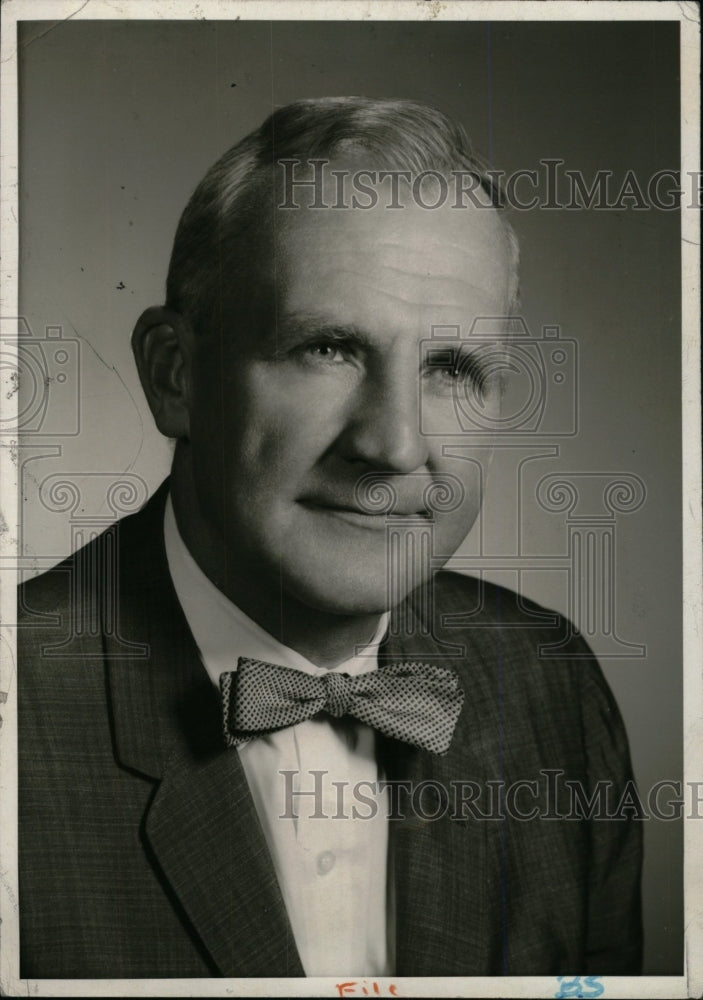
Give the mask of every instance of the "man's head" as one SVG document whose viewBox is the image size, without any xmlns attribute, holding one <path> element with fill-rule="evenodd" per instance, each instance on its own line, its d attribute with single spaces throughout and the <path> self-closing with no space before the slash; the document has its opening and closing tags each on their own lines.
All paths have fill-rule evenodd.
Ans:
<svg viewBox="0 0 703 1000">
<path fill-rule="evenodd" d="M 302 102 L 281 109 L 216 163 L 196 190 L 179 224 L 168 277 L 166 308 L 146 311 L 135 331 L 135 349 L 143 383 L 161 431 L 178 440 L 172 487 L 181 530 L 198 561 L 223 591 L 236 600 L 244 581 L 256 591 L 337 614 L 362 614 L 382 610 L 388 602 L 386 524 L 405 530 L 407 519 L 434 522 L 435 556 L 440 563 L 456 550 L 477 516 L 491 449 L 482 447 L 446 454 L 446 445 L 458 443 L 456 388 L 471 392 L 488 415 L 498 412 L 499 383 L 471 359 L 469 331 L 477 318 L 509 315 L 517 292 L 517 245 L 494 202 L 495 192 L 462 131 L 437 111 L 414 103 L 353 98 Z M 395 498 L 391 508 L 372 515 L 360 486 L 378 482 Z M 434 511 L 428 501 L 432 486 L 449 483 L 456 494 L 454 510 Z M 439 365 L 431 334 L 438 328 L 458 330 L 460 336 Z"/>
</svg>

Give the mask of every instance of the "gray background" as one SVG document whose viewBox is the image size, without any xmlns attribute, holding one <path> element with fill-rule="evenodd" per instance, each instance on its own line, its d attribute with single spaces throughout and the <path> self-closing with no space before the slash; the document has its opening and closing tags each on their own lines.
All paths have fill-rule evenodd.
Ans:
<svg viewBox="0 0 703 1000">
<path fill-rule="evenodd" d="M 105 479 L 80 474 L 132 472 L 153 489 L 167 472 L 171 447 L 154 431 L 131 358 L 128 336 L 142 308 L 161 301 L 171 241 L 180 211 L 203 172 L 227 147 L 262 121 L 276 105 L 308 96 L 348 94 L 413 98 L 436 105 L 463 122 L 478 149 L 502 170 L 539 169 L 539 160 L 554 156 L 591 179 L 597 169 L 611 169 L 618 181 L 632 168 L 643 183 L 657 170 L 679 166 L 678 31 L 677 23 L 451 23 L 72 22 L 55 25 L 30 21 L 20 27 L 20 309 L 39 338 L 48 324 L 80 344 L 80 362 L 50 408 L 40 433 L 23 442 L 23 549 L 30 574 L 58 561 L 72 547 L 70 512 L 51 512 L 39 499 L 38 484 L 53 474 L 81 483 L 81 500 L 72 516 L 112 517 L 104 498 Z M 526 466 L 524 510 L 516 510 L 515 453 L 499 455 L 487 490 L 482 531 L 474 530 L 460 553 L 515 553 L 518 527 L 523 555 L 565 552 L 565 517 L 543 512 L 534 502 L 534 483 L 545 473 L 562 470 L 636 474 L 647 486 L 647 501 L 638 512 L 618 518 L 617 627 L 621 639 L 646 645 L 646 657 L 601 660 L 628 726 L 636 775 L 644 795 L 656 780 L 682 777 L 680 338 L 679 220 L 677 213 L 628 209 L 608 212 L 555 210 L 512 213 L 523 251 L 523 314 L 535 337 L 543 324 L 557 324 L 579 347 L 579 434 L 561 441 L 559 456 Z M 645 822 L 645 973 L 682 973 L 682 824 Z M 520 574 L 495 570 L 486 574 L 553 608 L 569 612 L 565 574 L 530 568 Z M 61 436 L 79 398 L 79 434 Z"/>
</svg>

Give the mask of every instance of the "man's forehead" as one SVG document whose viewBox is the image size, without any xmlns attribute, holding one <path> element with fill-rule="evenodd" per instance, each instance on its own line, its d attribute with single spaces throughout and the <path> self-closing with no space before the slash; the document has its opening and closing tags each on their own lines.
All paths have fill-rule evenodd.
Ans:
<svg viewBox="0 0 703 1000">
<path fill-rule="evenodd" d="M 305 208 L 289 213 L 278 209 L 278 255 L 283 263 L 301 263 L 307 260 L 339 266 L 352 266 L 373 269 L 378 267 L 397 268 L 416 273 L 418 277 L 437 275 L 466 275 L 469 279 L 472 271 L 482 274 L 487 266 L 499 272 L 510 268 L 510 249 L 508 239 L 494 209 L 455 210 L 449 207 L 427 210 L 411 205 L 395 211 L 379 205 L 367 210 L 356 208 L 338 210 Z"/>
<path fill-rule="evenodd" d="M 462 199 L 444 198 L 433 207 L 428 207 L 408 190 L 394 201 L 382 184 L 367 185 L 374 195 L 337 201 L 325 185 L 322 190 L 321 205 L 317 206 L 310 198 L 294 199 L 288 204 L 276 206 L 275 226 L 283 237 L 314 242 L 344 234 L 347 240 L 361 242 L 381 240 L 387 246 L 404 246 L 409 238 L 426 243 L 429 249 L 435 244 L 445 246 L 452 245 L 459 251 L 476 252 L 481 245 L 486 253 L 497 253 L 508 248 L 507 235 L 495 208 L 484 195 L 479 204 Z"/>
<path fill-rule="evenodd" d="M 355 286 L 369 296 L 385 294 L 438 311 L 476 301 L 478 309 L 491 308 L 502 312 L 506 309 L 512 261 L 509 240 L 494 207 L 453 208 L 447 204 L 432 211 L 410 203 L 396 210 L 379 203 L 371 208 L 319 209 L 308 207 L 277 211 L 277 268 L 282 290 L 290 292 L 294 287 Z"/>
</svg>

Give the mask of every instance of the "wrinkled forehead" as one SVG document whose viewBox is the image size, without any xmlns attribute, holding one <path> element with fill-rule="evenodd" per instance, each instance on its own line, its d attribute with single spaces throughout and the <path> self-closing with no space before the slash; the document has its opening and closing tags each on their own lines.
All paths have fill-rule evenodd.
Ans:
<svg viewBox="0 0 703 1000">
<path fill-rule="evenodd" d="M 508 312 L 513 280 L 513 255 L 510 241 L 496 209 L 487 202 L 478 205 L 465 202 L 458 207 L 453 198 L 439 199 L 442 191 L 431 177 L 422 188 L 423 205 L 407 190 L 391 200 L 387 188 L 365 182 L 370 193 L 350 195 L 342 202 L 332 181 L 328 182 L 316 208 L 311 197 L 301 198 L 296 207 L 276 208 L 276 265 L 282 290 L 318 287 L 321 283 L 358 290 L 369 285 L 405 300 L 456 301 L 469 297 L 478 309 Z"/>
</svg>

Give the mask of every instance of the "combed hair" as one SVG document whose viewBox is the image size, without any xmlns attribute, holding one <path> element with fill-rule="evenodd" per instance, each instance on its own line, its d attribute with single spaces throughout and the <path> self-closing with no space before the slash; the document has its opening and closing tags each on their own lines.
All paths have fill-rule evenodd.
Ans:
<svg viewBox="0 0 703 1000">
<path fill-rule="evenodd" d="M 475 154 L 465 130 L 435 108 L 414 101 L 357 97 L 334 97 L 298 101 L 277 109 L 261 126 L 228 150 L 209 170 L 190 198 L 177 227 L 167 280 L 167 306 L 185 316 L 197 332 L 213 326 L 224 312 L 223 305 L 232 286 L 250 276 L 253 263 L 266 249 L 276 183 L 273 171 L 278 160 L 294 158 L 303 161 L 361 153 L 379 170 L 405 170 L 415 174 L 432 169 L 446 176 L 452 171 L 464 171 L 474 176 L 497 210 L 503 207 L 501 192 L 481 159 Z M 516 302 L 519 250 L 515 232 L 499 212 L 512 251 L 511 306 Z"/>
</svg>

